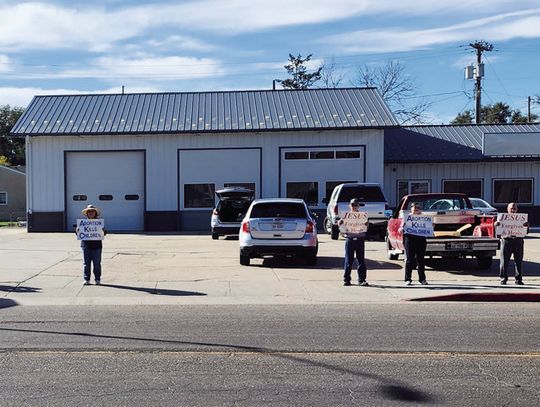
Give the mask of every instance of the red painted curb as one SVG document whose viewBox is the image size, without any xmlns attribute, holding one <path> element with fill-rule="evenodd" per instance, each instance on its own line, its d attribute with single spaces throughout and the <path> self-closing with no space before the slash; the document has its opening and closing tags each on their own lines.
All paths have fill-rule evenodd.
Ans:
<svg viewBox="0 0 540 407">
<path fill-rule="evenodd" d="M 461 293 L 457 294 L 453 294 L 409 299 L 408 301 L 453 301 L 476 302 L 540 302 L 540 293 Z"/>
</svg>

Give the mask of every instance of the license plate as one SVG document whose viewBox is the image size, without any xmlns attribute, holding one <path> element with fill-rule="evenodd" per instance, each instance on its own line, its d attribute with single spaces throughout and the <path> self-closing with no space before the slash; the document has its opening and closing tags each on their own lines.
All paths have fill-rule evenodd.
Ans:
<svg viewBox="0 0 540 407">
<path fill-rule="evenodd" d="M 273 223 L 272 226 L 273 229 L 283 229 L 284 226 L 283 223 Z"/>
<path fill-rule="evenodd" d="M 450 243 L 446 243 L 446 249 L 450 250 L 465 249 L 471 249 L 471 243 L 465 242 L 448 242 Z"/>
</svg>

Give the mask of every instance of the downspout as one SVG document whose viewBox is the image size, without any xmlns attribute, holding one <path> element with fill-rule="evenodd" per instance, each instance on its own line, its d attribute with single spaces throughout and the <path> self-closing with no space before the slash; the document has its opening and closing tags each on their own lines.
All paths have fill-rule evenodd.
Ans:
<svg viewBox="0 0 540 407">
<path fill-rule="evenodd" d="M 32 228 L 33 219 L 32 214 L 33 202 L 32 187 L 31 183 L 32 177 L 31 178 L 32 168 L 32 151 L 31 147 L 30 136 L 26 135 L 25 137 L 26 157 L 26 196 L 27 218 L 27 232 L 29 232 Z"/>
</svg>

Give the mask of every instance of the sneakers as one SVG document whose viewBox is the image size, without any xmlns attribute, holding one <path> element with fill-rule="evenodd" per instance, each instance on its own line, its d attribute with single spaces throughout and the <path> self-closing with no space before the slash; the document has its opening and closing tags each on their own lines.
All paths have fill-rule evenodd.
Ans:
<svg viewBox="0 0 540 407">
<path fill-rule="evenodd" d="M 101 280 L 95 280 L 95 284 L 98 285 L 102 284 L 101 283 Z"/>
<path fill-rule="evenodd" d="M 346 282 L 348 281 L 344 282 L 344 286 L 351 286 L 351 282 Z"/>
<path fill-rule="evenodd" d="M 428 282 L 425 280 L 421 280 L 420 283 L 422 285 L 428 285 Z"/>
<path fill-rule="evenodd" d="M 359 285 L 362 286 L 369 286 L 368 282 L 364 280 L 364 281 L 359 282 Z"/>
<path fill-rule="evenodd" d="M 505 278 L 501 278 L 500 281 L 500 285 L 506 285 L 507 283 L 507 279 Z"/>
<path fill-rule="evenodd" d="M 412 285 L 412 281 L 410 280 L 406 280 L 405 283 L 405 285 L 409 286 Z"/>
<path fill-rule="evenodd" d="M 90 281 L 88 280 L 84 280 L 83 283 L 83 285 L 90 285 Z"/>
<path fill-rule="evenodd" d="M 521 280 L 516 280 L 515 283 L 517 285 L 524 285 L 523 281 Z"/>
</svg>

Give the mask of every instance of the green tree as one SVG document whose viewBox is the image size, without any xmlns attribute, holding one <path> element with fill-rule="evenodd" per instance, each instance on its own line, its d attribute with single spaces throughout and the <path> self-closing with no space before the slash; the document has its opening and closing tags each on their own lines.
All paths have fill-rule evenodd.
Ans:
<svg viewBox="0 0 540 407">
<path fill-rule="evenodd" d="M 467 124 L 471 124 L 473 123 L 475 118 L 473 113 L 471 110 L 467 110 L 459 114 L 449 123 L 453 125 Z"/>
<path fill-rule="evenodd" d="M 480 119 L 482 124 L 496 124 L 519 123 L 527 123 L 529 119 L 518 110 L 512 110 L 508 104 L 501 102 L 497 102 L 492 105 L 481 106 Z M 457 115 L 455 119 L 451 121 L 451 124 L 472 124 L 475 120 L 475 116 L 474 112 L 470 110 L 467 110 Z M 534 122 L 538 120 L 538 116 L 532 113 L 531 117 L 531 121 Z"/>
<path fill-rule="evenodd" d="M 278 79 L 276 81 L 281 84 L 284 89 L 307 89 L 314 85 L 317 81 L 321 79 L 321 71 L 323 66 L 318 67 L 315 71 L 309 73 L 305 64 L 311 60 L 312 54 L 310 54 L 303 59 L 301 53 L 296 57 L 289 53 L 289 64 L 284 66 L 290 76 L 292 77 L 284 80 Z"/>
<path fill-rule="evenodd" d="M 24 111 L 24 109 L 19 107 L 12 107 L 9 105 L 0 106 L 0 156 L 4 156 L 8 164 L 15 165 L 25 165 L 25 140 L 21 138 L 16 138 L 10 137 L 9 133 L 17 121 Z"/>
</svg>

